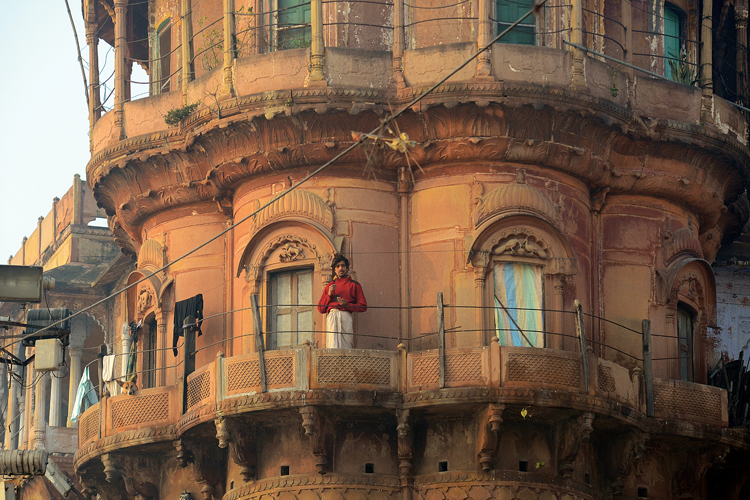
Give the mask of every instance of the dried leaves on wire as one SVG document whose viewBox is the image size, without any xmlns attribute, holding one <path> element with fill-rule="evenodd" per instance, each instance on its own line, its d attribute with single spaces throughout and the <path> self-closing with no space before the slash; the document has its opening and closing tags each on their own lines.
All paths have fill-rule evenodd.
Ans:
<svg viewBox="0 0 750 500">
<path fill-rule="evenodd" d="M 363 138 L 370 139 L 371 141 L 368 146 L 364 148 L 365 155 L 367 160 L 364 169 L 364 175 L 368 178 L 376 178 L 375 171 L 378 166 L 380 155 L 380 151 L 387 147 L 399 153 L 404 154 L 412 180 L 414 182 L 413 164 L 423 172 L 423 171 L 411 154 L 409 150 L 417 145 L 416 141 L 410 139 L 407 133 L 400 131 L 396 122 L 393 122 L 394 131 L 384 120 L 375 133 L 352 132 L 352 136 L 355 141 L 359 141 Z"/>
</svg>

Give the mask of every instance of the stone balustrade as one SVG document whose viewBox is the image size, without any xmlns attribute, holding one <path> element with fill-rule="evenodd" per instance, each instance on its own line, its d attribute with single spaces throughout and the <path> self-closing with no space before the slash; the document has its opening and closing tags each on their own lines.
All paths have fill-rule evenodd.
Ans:
<svg viewBox="0 0 750 500">
<path fill-rule="evenodd" d="M 531 405 L 543 398 L 546 405 L 562 407 L 586 404 L 608 411 L 617 408 L 620 414 L 645 416 L 646 408 L 642 376 L 638 368 L 632 373 L 626 368 L 588 353 L 588 392 L 581 355 L 575 352 L 521 347 L 504 347 L 494 343 L 486 347 L 445 349 L 445 388 L 439 388 L 440 359 L 438 349 L 415 352 L 349 349 L 313 349 L 306 345 L 295 349 L 264 352 L 267 392 L 262 394 L 258 354 L 254 353 L 226 358 L 220 357 L 189 375 L 185 392 L 187 412 L 182 412 L 182 393 L 180 385 L 140 390 L 134 396 L 122 395 L 107 398 L 87 410 L 79 420 L 79 447 L 125 433 L 131 434 L 128 440 L 137 439 L 136 434 L 153 435 L 158 428 L 169 439 L 176 439 L 189 428 L 223 415 L 266 409 L 276 404 L 326 404 L 326 397 L 335 399 L 345 392 L 356 392 L 363 397 L 378 398 L 385 404 L 421 405 L 442 398 L 441 393 L 466 388 L 496 390 L 505 402 Z M 728 427 L 726 390 L 698 384 L 666 379 L 654 379 L 655 418 L 699 422 L 719 427 Z"/>
</svg>

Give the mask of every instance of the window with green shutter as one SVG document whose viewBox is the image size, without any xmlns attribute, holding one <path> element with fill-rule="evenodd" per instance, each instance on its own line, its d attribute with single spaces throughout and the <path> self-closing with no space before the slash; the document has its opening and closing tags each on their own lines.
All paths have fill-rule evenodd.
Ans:
<svg viewBox="0 0 750 500">
<path fill-rule="evenodd" d="M 677 62 L 680 56 L 683 14 L 681 10 L 669 4 L 665 4 L 664 11 L 664 44 L 665 66 L 665 74 L 667 78 L 673 79 L 671 68 L 669 62 L 671 60 Z"/>
<path fill-rule="evenodd" d="M 535 2 L 532 0 L 496 0 L 496 9 L 497 33 L 499 34 L 528 12 Z M 522 22 L 502 38 L 500 39 L 500 43 L 505 43 L 534 45 L 536 41 L 536 28 L 534 14 L 530 14 Z"/>
<path fill-rule="evenodd" d="M 311 39 L 311 4 L 309 0 L 307 2 L 299 0 L 278 0 L 277 27 L 277 33 L 276 50 L 282 50 L 309 47 Z"/>
</svg>

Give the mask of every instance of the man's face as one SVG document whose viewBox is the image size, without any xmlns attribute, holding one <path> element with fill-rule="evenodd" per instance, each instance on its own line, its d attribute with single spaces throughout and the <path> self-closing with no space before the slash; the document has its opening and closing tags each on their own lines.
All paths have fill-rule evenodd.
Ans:
<svg viewBox="0 0 750 500">
<path fill-rule="evenodd" d="M 348 267 L 343 261 L 339 261 L 336 265 L 334 270 L 337 278 L 341 278 L 345 277 L 348 273 Z"/>
</svg>

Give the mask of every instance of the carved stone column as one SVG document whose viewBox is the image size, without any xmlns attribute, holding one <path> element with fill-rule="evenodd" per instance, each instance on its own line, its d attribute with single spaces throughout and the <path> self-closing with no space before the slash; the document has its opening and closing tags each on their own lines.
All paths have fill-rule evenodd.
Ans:
<svg viewBox="0 0 750 500">
<path fill-rule="evenodd" d="M 7 450 L 18 449 L 19 419 L 19 409 L 21 406 L 22 391 L 20 382 L 16 378 L 12 377 L 9 379 L 8 406 L 4 447 Z M 20 342 L 16 344 L 14 355 L 21 360 L 25 360 L 24 348 Z M 11 369 L 20 379 L 22 372 L 22 368 L 17 365 L 11 365 Z"/>
<path fill-rule="evenodd" d="M 550 325 L 550 334 L 547 340 L 547 345 L 552 348 L 562 350 L 564 338 L 563 335 L 563 296 L 564 288 L 562 275 L 552 275 L 553 285 L 553 297 L 552 306 L 553 312 L 550 313 L 551 318 Z"/>
<path fill-rule="evenodd" d="M 82 355 L 82 348 L 69 349 L 70 361 L 69 392 L 69 398 L 67 422 L 67 427 L 77 427 L 78 423 L 70 420 L 75 402 L 76 395 L 82 373 L 81 359 Z"/>
<path fill-rule="evenodd" d="M 487 345 L 486 339 L 491 338 L 495 333 L 489 331 L 492 321 L 488 321 L 491 309 L 486 309 L 480 306 L 485 306 L 486 286 L 486 278 L 488 273 L 489 257 L 489 252 L 479 251 L 470 256 L 469 260 L 474 269 L 475 297 L 475 304 L 478 306 L 475 311 L 476 331 L 476 337 L 477 341 L 476 345 L 481 346 Z"/>
<path fill-rule="evenodd" d="M 125 139 L 124 114 L 124 104 L 127 94 L 126 83 L 127 57 L 127 37 L 126 33 L 127 13 L 128 0 L 114 0 L 115 20 L 115 126 L 119 133 L 119 140 Z"/>
<path fill-rule="evenodd" d="M 570 21 L 571 35 L 572 43 L 582 46 L 584 41 L 582 24 L 583 26 L 583 0 L 572 0 L 572 8 Z M 573 56 L 571 82 L 574 87 L 577 86 L 585 85 L 584 64 L 584 59 L 585 55 L 582 49 L 573 48 Z"/>
<path fill-rule="evenodd" d="M 122 366 L 122 374 L 127 374 L 128 354 L 131 349 L 133 338 L 130 334 L 129 328 L 127 324 L 123 325 L 122 342 L 122 354 L 121 358 Z"/>
<path fill-rule="evenodd" d="M 491 42 L 491 31 L 492 25 L 490 20 L 491 8 L 491 0 L 478 0 L 478 28 L 477 51 Z M 491 73 L 491 48 L 478 55 L 477 64 L 474 78 L 480 80 L 493 80 Z"/>
<path fill-rule="evenodd" d="M 64 418 L 61 412 L 62 380 L 62 370 L 50 372 L 51 384 L 49 403 L 49 425 L 52 427 L 63 427 Z"/>
<path fill-rule="evenodd" d="M 736 66 L 737 70 L 736 75 L 736 86 L 738 93 L 746 100 L 743 104 L 747 105 L 747 73 L 748 69 L 747 60 L 748 55 L 747 48 L 748 39 L 747 35 L 748 19 L 748 9 L 747 0 L 738 0 L 735 5 L 736 47 Z"/>
<path fill-rule="evenodd" d="M 34 449 L 41 450 L 45 449 L 45 437 L 47 421 L 45 411 L 45 402 L 47 399 L 47 385 L 44 379 L 49 377 L 48 373 L 43 373 L 36 384 L 36 396 L 34 418 Z"/>
<path fill-rule="evenodd" d="M 311 30 L 312 34 L 311 47 L 311 67 L 308 79 L 307 86 L 326 86 L 325 73 L 325 52 L 323 34 L 323 19 L 322 0 L 311 0 Z"/>
</svg>

